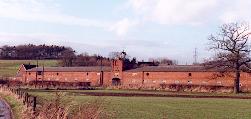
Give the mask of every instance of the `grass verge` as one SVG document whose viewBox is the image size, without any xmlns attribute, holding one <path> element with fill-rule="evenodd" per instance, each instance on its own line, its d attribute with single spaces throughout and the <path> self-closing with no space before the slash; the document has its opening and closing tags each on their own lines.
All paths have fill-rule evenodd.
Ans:
<svg viewBox="0 0 251 119">
<path fill-rule="evenodd" d="M 0 95 L 10 106 L 12 110 L 13 114 L 13 118 L 16 119 L 21 119 L 22 112 L 23 106 L 22 102 L 18 101 L 15 97 L 9 94 L 0 93 Z"/>
</svg>

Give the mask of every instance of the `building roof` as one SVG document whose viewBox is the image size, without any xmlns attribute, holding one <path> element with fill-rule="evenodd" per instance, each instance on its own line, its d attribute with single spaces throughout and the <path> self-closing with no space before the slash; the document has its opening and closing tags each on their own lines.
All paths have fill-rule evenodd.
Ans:
<svg viewBox="0 0 251 119">
<path fill-rule="evenodd" d="M 141 61 L 143 62 L 138 62 L 138 66 L 140 67 L 145 66 L 156 66 L 158 65 L 154 62 L 147 62 Z"/>
<path fill-rule="evenodd" d="M 125 71 L 128 72 L 164 72 L 201 72 L 218 71 L 224 71 L 223 69 L 215 68 L 207 68 L 203 66 L 193 65 L 169 65 L 167 66 L 147 66 L 133 69 L 127 70 Z M 90 66 L 86 67 L 44 67 L 44 70 L 43 67 L 37 67 L 26 70 L 31 72 L 35 71 L 44 71 L 42 70 L 49 72 L 47 71 L 56 72 L 99 72 L 101 71 L 101 67 L 99 66 Z M 109 66 L 103 66 L 102 69 L 104 71 L 109 72 L 111 71 L 111 67 Z"/>
<path fill-rule="evenodd" d="M 41 67 L 38 67 L 27 70 L 28 71 L 32 72 L 33 71 L 43 71 L 43 69 L 46 73 L 46 71 L 49 72 L 47 71 L 56 72 L 93 72 L 91 71 L 95 72 L 99 72 L 101 71 L 101 67 L 99 66 L 92 66 L 90 67 L 43 67 L 45 68 Z M 102 69 L 104 71 L 111 71 L 111 67 L 107 66 L 103 66 Z"/>
<path fill-rule="evenodd" d="M 24 64 L 23 65 L 27 71 L 28 70 L 36 67 L 36 65 Z"/>
<path fill-rule="evenodd" d="M 219 71 L 224 71 L 221 69 L 214 69 L 216 68 L 212 69 L 212 68 L 210 69 L 203 66 L 191 65 L 170 65 L 166 66 L 148 66 L 134 69 L 128 70 L 126 71 L 131 72 L 144 72 L 142 71 L 149 72 L 198 72 Z"/>
</svg>

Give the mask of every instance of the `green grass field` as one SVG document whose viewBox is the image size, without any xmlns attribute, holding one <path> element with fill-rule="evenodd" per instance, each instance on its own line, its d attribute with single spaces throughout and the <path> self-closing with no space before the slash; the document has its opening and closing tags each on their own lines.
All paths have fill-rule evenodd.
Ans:
<svg viewBox="0 0 251 119">
<path fill-rule="evenodd" d="M 113 115 L 113 118 L 138 119 L 156 119 L 160 118 L 175 119 L 226 119 L 232 118 L 248 119 L 251 117 L 251 100 L 241 99 L 227 99 L 205 98 L 180 98 L 172 97 L 174 98 L 164 97 L 113 97 L 109 96 L 99 97 L 83 95 L 79 95 L 71 92 L 72 91 L 63 91 L 66 92 L 64 99 L 69 99 L 75 103 L 80 104 L 93 101 L 93 100 L 100 99 L 104 102 L 104 108 L 106 113 Z M 46 102 L 45 100 L 52 98 L 55 92 L 44 92 L 31 90 L 30 94 L 38 96 L 39 102 L 42 103 Z"/>
<path fill-rule="evenodd" d="M 15 76 L 16 73 L 18 69 L 21 64 L 37 64 L 37 61 L 35 60 L 0 60 L 0 77 L 6 77 Z M 45 66 L 56 66 L 58 65 L 58 61 L 56 60 L 40 60 L 38 61 L 39 65 L 40 66 L 44 65 Z"/>
</svg>

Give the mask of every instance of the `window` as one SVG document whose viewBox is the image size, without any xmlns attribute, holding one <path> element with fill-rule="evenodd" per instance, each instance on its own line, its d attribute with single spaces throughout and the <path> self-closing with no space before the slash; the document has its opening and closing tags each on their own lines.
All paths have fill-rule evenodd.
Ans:
<svg viewBox="0 0 251 119">
<path fill-rule="evenodd" d="M 55 74 L 58 75 L 59 75 L 59 73 Z"/>
<path fill-rule="evenodd" d="M 90 73 L 86 73 L 87 77 L 89 74 Z"/>
<path fill-rule="evenodd" d="M 28 74 L 31 75 L 31 73 Z"/>
<path fill-rule="evenodd" d="M 138 74 L 136 73 L 132 73 L 132 76 L 136 76 Z"/>
<path fill-rule="evenodd" d="M 192 73 L 188 73 L 188 76 L 192 76 Z"/>
<path fill-rule="evenodd" d="M 175 84 L 179 84 L 181 82 L 179 80 L 175 80 Z"/>
<path fill-rule="evenodd" d="M 38 71 L 37 74 L 38 75 L 42 75 L 42 71 Z"/>
<path fill-rule="evenodd" d="M 209 82 L 205 81 L 202 81 L 202 84 L 207 84 Z"/>
<path fill-rule="evenodd" d="M 119 76 L 119 73 L 116 73 L 113 75 L 118 76 Z"/>
<path fill-rule="evenodd" d="M 149 73 L 146 73 L 147 76 L 149 76 Z"/>
<path fill-rule="evenodd" d="M 216 85 L 222 85 L 222 82 L 220 81 L 215 82 L 218 84 Z"/>
</svg>

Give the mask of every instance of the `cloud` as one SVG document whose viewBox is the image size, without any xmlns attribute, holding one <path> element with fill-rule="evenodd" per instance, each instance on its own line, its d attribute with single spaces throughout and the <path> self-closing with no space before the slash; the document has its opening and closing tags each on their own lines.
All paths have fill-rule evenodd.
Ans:
<svg viewBox="0 0 251 119">
<path fill-rule="evenodd" d="M 251 21 L 251 16 L 248 11 L 251 11 L 251 1 L 245 0 L 220 0 L 222 1 L 214 0 L 149 0 L 128 0 L 126 3 L 126 13 L 129 13 L 117 20 L 111 19 L 107 21 L 99 19 L 94 19 L 84 18 L 77 16 L 67 14 L 63 12 L 61 7 L 56 0 L 0 0 L 0 18 L 6 18 L 19 20 L 23 21 L 42 22 L 57 24 L 69 25 L 87 27 L 91 27 L 100 28 L 105 30 L 114 32 L 117 35 L 122 37 L 126 36 L 130 32 L 142 25 L 142 26 L 149 23 L 156 23 L 164 25 L 194 25 L 217 21 L 224 22 L 222 23 L 237 21 Z M 131 15 L 129 11 L 134 11 Z"/>
<path fill-rule="evenodd" d="M 64 14 L 60 9 L 58 4 L 54 3 L 54 0 L 0 0 L 0 17 L 5 18 L 18 19 L 16 20 L 28 21 L 45 22 L 52 23 L 68 25 L 75 25 L 87 27 L 99 27 L 104 28 L 109 26 L 109 23 L 91 19 L 80 18 L 80 17 Z"/>
<path fill-rule="evenodd" d="M 139 22 L 138 21 L 134 21 L 127 19 L 129 18 L 125 18 L 117 22 L 113 25 L 109 28 L 111 29 L 109 30 L 114 31 L 116 32 L 118 36 L 125 36 L 128 32 L 129 30 L 138 25 L 139 25 Z"/>
<path fill-rule="evenodd" d="M 206 13 L 207 13 L 217 5 L 217 0 L 209 0 L 205 1 L 199 0 L 157 0 L 153 1 L 149 0 L 130 0 L 129 3 L 128 3 L 135 13 L 138 14 L 142 15 L 143 19 L 147 19 L 149 21 L 158 22 L 156 23 L 162 24 L 166 24 L 170 25 L 175 24 L 194 24 L 200 22 L 204 18 L 200 18 L 200 16 L 202 16 Z"/>
<path fill-rule="evenodd" d="M 65 36 L 53 34 L 42 33 L 38 34 L 26 34 L 10 33 L 6 33 L 2 32 L 1 34 L 0 32 L 0 44 L 3 45 L 11 45 L 28 44 L 58 44 L 68 39 Z"/>
<path fill-rule="evenodd" d="M 251 7 L 251 1 L 245 0 L 235 0 L 231 2 L 230 2 L 224 6 L 223 11 L 222 15 L 218 18 L 222 21 L 221 22 L 225 23 L 234 22 L 240 22 L 244 21 L 251 22 L 251 15 L 250 13 L 251 9 L 250 5 Z"/>
<path fill-rule="evenodd" d="M 60 5 L 55 2 L 55 0 L 0 0 L 0 18 L 7 18 L 24 21 L 28 21 L 41 22 L 57 24 L 69 25 L 87 27 L 95 27 L 114 32 L 116 35 L 121 36 L 125 36 L 129 31 L 132 28 L 138 24 L 138 22 L 134 20 L 129 20 L 128 18 L 124 18 L 117 21 L 109 21 L 99 20 L 93 19 L 83 18 L 76 16 L 66 14 L 61 10 Z"/>
<path fill-rule="evenodd" d="M 191 25 L 201 24 L 211 22 L 220 22 L 224 23 L 235 22 L 246 21 L 251 22 L 251 14 L 248 12 L 251 11 L 251 1 L 245 0 L 220 0 L 222 1 L 216 0 L 179 0 L 129 0 L 126 4 L 129 9 L 131 9 L 136 16 L 140 16 L 142 21 L 148 21 L 160 24 L 169 25 L 182 25 L 186 24 Z"/>
<path fill-rule="evenodd" d="M 127 18 L 124 18 L 120 20 L 111 22 L 103 21 L 99 20 L 82 18 L 75 16 L 64 14 L 60 9 L 58 4 L 54 3 L 54 0 L 0 0 L 0 17 L 5 18 L 9 18 L 24 21 L 29 21 L 42 22 L 67 25 L 72 25 L 86 27 L 91 27 L 102 28 L 102 29 L 114 32 L 119 36 L 125 36 L 130 29 L 138 24 L 136 21 L 132 21 Z"/>
</svg>

